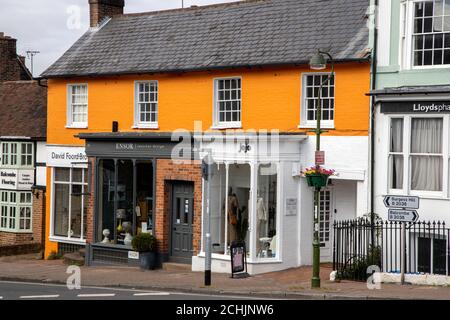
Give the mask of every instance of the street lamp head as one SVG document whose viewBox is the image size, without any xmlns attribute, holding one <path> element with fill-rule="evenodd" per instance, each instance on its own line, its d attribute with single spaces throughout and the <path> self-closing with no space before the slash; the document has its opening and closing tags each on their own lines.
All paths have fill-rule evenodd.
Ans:
<svg viewBox="0 0 450 320">
<path fill-rule="evenodd" d="M 318 52 L 314 54 L 310 60 L 309 65 L 311 70 L 322 70 L 326 69 L 327 65 L 327 61 L 324 55 L 318 51 Z"/>
</svg>

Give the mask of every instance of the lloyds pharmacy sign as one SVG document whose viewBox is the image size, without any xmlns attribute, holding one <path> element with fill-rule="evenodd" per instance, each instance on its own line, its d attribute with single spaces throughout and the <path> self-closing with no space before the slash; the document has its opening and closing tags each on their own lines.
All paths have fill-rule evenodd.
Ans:
<svg viewBox="0 0 450 320">
<path fill-rule="evenodd" d="M 380 111 L 383 113 L 401 113 L 424 114 L 429 114 L 450 113 L 450 101 L 396 101 L 394 102 L 382 102 Z"/>
</svg>

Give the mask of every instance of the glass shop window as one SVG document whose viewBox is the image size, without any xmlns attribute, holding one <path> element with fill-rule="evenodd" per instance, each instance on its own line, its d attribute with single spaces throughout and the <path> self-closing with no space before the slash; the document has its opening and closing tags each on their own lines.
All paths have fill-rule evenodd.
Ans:
<svg viewBox="0 0 450 320">
<path fill-rule="evenodd" d="M 135 234 L 143 232 L 151 232 L 153 228 L 153 165 L 151 161 L 136 161 L 121 159 L 115 161 L 106 159 L 99 162 L 99 211 L 98 218 L 99 222 L 98 239 L 105 243 L 109 243 L 125 245 L 131 245 L 131 239 Z"/>
<path fill-rule="evenodd" d="M 257 187 L 256 214 L 256 232 L 257 258 L 275 258 L 277 254 L 277 241 L 278 237 L 277 232 L 277 168 L 275 164 L 260 164 L 258 168 Z"/>
</svg>

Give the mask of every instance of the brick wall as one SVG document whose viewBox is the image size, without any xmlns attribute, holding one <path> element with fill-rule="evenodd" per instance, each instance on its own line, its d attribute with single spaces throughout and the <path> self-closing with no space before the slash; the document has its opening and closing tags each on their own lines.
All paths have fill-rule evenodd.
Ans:
<svg viewBox="0 0 450 320">
<path fill-rule="evenodd" d="M 5 246 L 18 246 L 30 244 L 40 244 L 43 248 L 44 243 L 43 242 L 45 238 L 45 221 L 46 199 L 46 191 L 37 189 L 34 192 L 33 198 L 32 229 L 33 233 L 24 233 L 4 232 L 0 232 L 0 247 Z"/>
<path fill-rule="evenodd" d="M 89 157 L 89 168 L 90 176 L 89 178 L 90 194 L 87 198 L 88 200 L 86 218 L 86 235 L 85 235 L 87 243 L 93 243 L 95 239 L 94 221 L 95 207 L 95 179 L 96 171 L 95 173 L 96 168 L 95 163 L 96 165 L 96 158 L 93 157 Z"/>
<path fill-rule="evenodd" d="M 193 255 L 196 255 L 200 250 L 201 242 L 202 186 L 202 182 L 201 169 L 200 165 L 192 164 L 174 164 L 170 159 L 158 159 L 156 170 L 156 200 L 155 223 L 155 235 L 158 241 L 158 250 L 162 253 L 169 253 L 170 234 L 170 203 L 172 182 L 177 181 L 189 181 L 194 183 L 194 210 L 193 233 Z"/>
<path fill-rule="evenodd" d="M 124 0 L 89 0 L 90 8 L 90 26 L 95 27 L 106 17 L 111 17 L 115 15 L 123 14 Z"/>
</svg>

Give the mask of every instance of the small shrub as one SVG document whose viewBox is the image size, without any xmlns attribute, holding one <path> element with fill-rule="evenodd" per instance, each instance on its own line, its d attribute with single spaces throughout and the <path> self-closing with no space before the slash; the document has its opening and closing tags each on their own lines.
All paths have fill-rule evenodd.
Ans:
<svg viewBox="0 0 450 320">
<path fill-rule="evenodd" d="M 63 257 L 61 253 L 55 251 L 51 251 L 51 252 L 47 258 L 49 260 L 55 260 L 62 259 Z"/>
<path fill-rule="evenodd" d="M 132 239 L 132 244 L 133 250 L 140 252 L 154 252 L 156 249 L 156 241 L 155 237 L 148 233 L 141 233 L 137 235 Z"/>
</svg>

